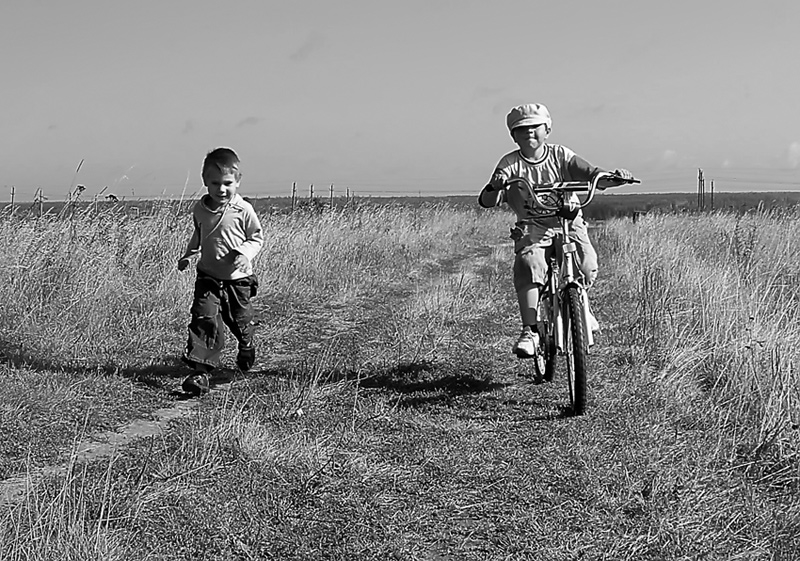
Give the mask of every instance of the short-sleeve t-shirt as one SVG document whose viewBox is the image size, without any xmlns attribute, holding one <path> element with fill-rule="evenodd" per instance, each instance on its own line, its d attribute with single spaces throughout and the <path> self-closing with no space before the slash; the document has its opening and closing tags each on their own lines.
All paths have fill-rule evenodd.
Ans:
<svg viewBox="0 0 800 561">
<path fill-rule="evenodd" d="M 535 161 L 525 158 L 518 149 L 502 157 L 497 165 L 492 177 L 492 185 L 514 178 L 524 178 L 534 185 L 567 181 L 590 181 L 599 170 L 574 153 L 570 148 L 556 144 L 546 144 L 543 157 Z M 534 222 L 541 227 L 553 228 L 558 226 L 558 219 L 554 217 L 544 218 L 538 217 L 532 209 L 535 203 L 525 187 L 518 183 L 511 186 L 506 192 L 506 202 L 515 213 L 518 221 Z"/>
</svg>

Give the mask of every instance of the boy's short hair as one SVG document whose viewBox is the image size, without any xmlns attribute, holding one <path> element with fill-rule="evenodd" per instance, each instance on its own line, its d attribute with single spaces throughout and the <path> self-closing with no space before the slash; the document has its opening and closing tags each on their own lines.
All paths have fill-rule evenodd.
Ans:
<svg viewBox="0 0 800 561">
<path fill-rule="evenodd" d="M 209 152 L 206 156 L 203 162 L 202 173 L 204 176 L 208 168 L 216 168 L 221 172 L 234 174 L 238 179 L 241 175 L 239 168 L 240 160 L 237 154 L 231 148 L 223 147 L 219 147 Z"/>
</svg>

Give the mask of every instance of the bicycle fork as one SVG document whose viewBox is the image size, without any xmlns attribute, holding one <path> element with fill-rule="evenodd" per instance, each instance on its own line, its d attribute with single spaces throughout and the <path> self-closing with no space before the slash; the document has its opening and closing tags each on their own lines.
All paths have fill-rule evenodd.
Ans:
<svg viewBox="0 0 800 561">
<path fill-rule="evenodd" d="M 551 293 L 558 295 L 559 313 L 555 324 L 558 350 L 562 352 L 566 352 L 566 344 L 565 329 L 570 328 L 566 323 L 569 316 L 566 300 L 563 296 L 569 287 L 576 287 L 581 301 L 582 326 L 588 348 L 594 344 L 593 333 L 589 324 L 589 304 L 587 292 L 581 283 L 576 280 L 574 271 L 577 248 L 575 242 L 570 240 L 566 220 L 562 225 L 564 242 L 561 247 L 562 255 L 559 283 L 558 287 L 551 286 Z M 557 263 L 555 256 L 551 260 L 551 270 L 554 271 Z M 556 280 L 551 278 L 551 284 Z"/>
</svg>

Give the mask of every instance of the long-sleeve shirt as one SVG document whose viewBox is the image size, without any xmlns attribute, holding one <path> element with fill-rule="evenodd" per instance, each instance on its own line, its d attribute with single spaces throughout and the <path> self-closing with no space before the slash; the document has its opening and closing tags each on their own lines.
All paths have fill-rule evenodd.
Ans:
<svg viewBox="0 0 800 561">
<path fill-rule="evenodd" d="M 215 210 L 211 210 L 205 203 L 205 196 L 196 203 L 193 209 L 194 230 L 183 257 L 189 257 L 200 252 L 200 258 L 197 264 L 197 270 L 220 280 L 236 280 L 253 274 L 252 261 L 263 246 L 263 231 L 259 220 L 251 204 L 244 200 L 240 195 L 236 194 L 228 203 Z M 237 254 L 245 256 L 248 261 L 247 271 L 240 271 L 234 265 L 234 260 Z"/>
</svg>

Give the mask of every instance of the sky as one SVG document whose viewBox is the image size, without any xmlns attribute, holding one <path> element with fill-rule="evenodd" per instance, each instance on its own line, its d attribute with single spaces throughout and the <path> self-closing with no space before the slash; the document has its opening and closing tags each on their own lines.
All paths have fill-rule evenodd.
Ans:
<svg viewBox="0 0 800 561">
<path fill-rule="evenodd" d="M 242 159 L 241 195 L 289 196 L 294 182 L 300 195 L 323 193 L 366 195 L 437 195 L 478 193 L 501 157 L 516 148 L 505 126 L 505 116 L 514 105 L 535 102 L 547 104 L 554 122 L 549 141 L 567 146 L 592 164 L 608 169 L 625 167 L 643 182 L 640 186 L 621 188 L 619 192 L 696 192 L 698 168 L 718 192 L 800 189 L 800 3 L 795 0 L 564 0 L 558 1 L 518 0 L 214 0 L 4 0 L 0 24 L 0 69 L 4 78 L 0 108 L 0 199 L 33 200 L 38 190 L 51 200 L 63 199 L 79 184 L 86 186 L 83 198 L 115 195 L 120 198 L 193 197 L 202 191 L 200 168 L 205 153 L 218 146 L 231 146 Z"/>
</svg>

